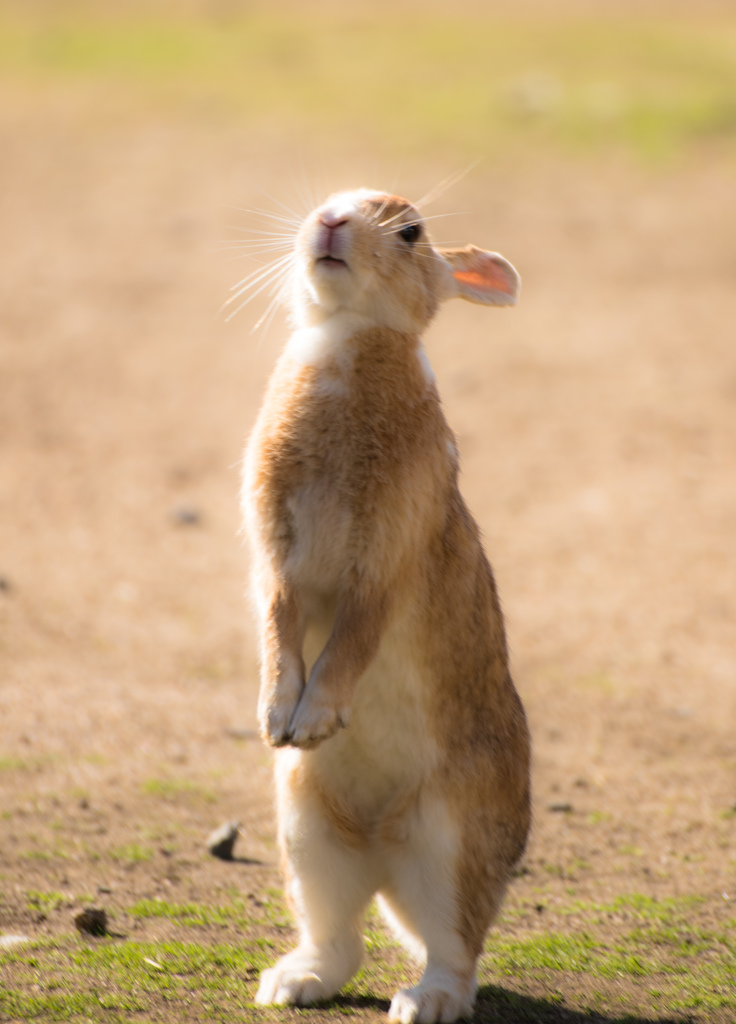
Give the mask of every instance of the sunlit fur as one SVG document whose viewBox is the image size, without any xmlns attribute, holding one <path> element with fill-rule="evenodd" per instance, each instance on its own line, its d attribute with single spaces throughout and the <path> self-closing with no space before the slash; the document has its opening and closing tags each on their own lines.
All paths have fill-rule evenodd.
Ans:
<svg viewBox="0 0 736 1024">
<path fill-rule="evenodd" d="M 510 678 L 504 630 L 495 585 L 475 524 L 459 492 L 457 453 L 419 337 L 443 299 L 455 294 L 490 303 L 514 301 L 519 277 L 502 258 L 472 250 L 433 249 L 417 209 L 398 197 L 361 190 L 330 197 L 299 229 L 287 284 L 294 330 L 273 375 L 246 453 L 243 494 L 247 531 L 252 545 L 253 591 L 260 626 L 262 672 L 258 714 L 263 737 L 275 747 L 279 838 L 288 890 L 301 936 L 297 947 L 262 974 L 258 1002 L 303 1005 L 335 994 L 360 965 L 363 948 L 360 918 L 376 893 L 402 936 L 427 959 L 420 984 L 395 994 L 388 1017 L 393 1021 L 450 1022 L 473 1011 L 475 967 L 485 933 L 497 912 L 512 868 L 523 851 L 529 825 L 529 744 L 524 712 Z M 453 277 L 456 252 L 481 283 L 469 291 Z M 490 259 L 502 272 L 484 293 L 481 276 Z M 421 235 L 411 244 L 400 233 L 407 224 L 421 225 Z"/>
</svg>

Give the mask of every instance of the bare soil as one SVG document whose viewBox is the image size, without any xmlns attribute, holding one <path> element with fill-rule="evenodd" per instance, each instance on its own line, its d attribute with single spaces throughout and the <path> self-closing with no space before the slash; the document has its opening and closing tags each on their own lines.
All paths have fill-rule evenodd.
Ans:
<svg viewBox="0 0 736 1024">
<path fill-rule="evenodd" d="M 278 208 L 256 188 L 304 211 L 285 142 L 251 138 L 231 126 L 121 119 L 92 126 L 62 110 L 55 119 L 30 110 L 0 120 L 0 882 L 0 930 L 38 937 L 67 935 L 86 897 L 109 910 L 121 931 L 151 941 L 180 932 L 174 922 L 125 916 L 141 898 L 217 904 L 235 887 L 257 907 L 281 883 L 274 840 L 269 753 L 254 737 L 257 667 L 238 512 L 239 456 L 286 327 L 277 319 L 266 335 L 247 333 L 264 306 L 226 323 L 217 308 L 251 264 L 227 262 L 217 245 L 264 226 L 229 206 Z M 736 313 L 736 200 L 732 167 L 703 162 L 650 171 L 601 162 L 479 169 L 437 203 L 435 212 L 473 211 L 438 224 L 437 238 L 498 248 L 519 267 L 525 287 L 517 310 L 492 311 L 458 304 L 443 310 L 426 343 L 463 456 L 463 491 L 483 528 L 505 608 L 517 684 L 528 710 L 534 739 L 535 825 L 524 868 L 509 897 L 513 914 L 499 926 L 508 936 L 575 927 L 555 909 L 572 900 L 607 904 L 623 894 L 699 898 L 692 921 L 724 927 L 736 917 Z M 395 168 L 344 157 L 333 165 L 329 185 L 392 185 Z M 588 1020 L 591 983 L 584 973 L 559 982 L 560 1020 Z M 233 817 L 243 822 L 236 862 L 217 862 L 203 847 L 210 829 Z M 421 195 L 448 169 L 426 164 L 405 169 L 400 191 Z M 534 1020 L 535 1004 L 554 995 L 533 979 L 517 985 Z M 691 1009 L 677 1020 L 727 1021 L 729 1011 Z M 51 909 L 38 908 L 28 893 L 55 891 L 65 899 Z M 264 919 L 260 933 L 283 943 L 289 932 Z M 385 1002 L 353 1006 L 366 1019 L 380 1019 Z M 190 1019 L 161 1005 L 155 1019 Z M 652 1005 L 646 1019 L 671 1018 Z"/>
</svg>

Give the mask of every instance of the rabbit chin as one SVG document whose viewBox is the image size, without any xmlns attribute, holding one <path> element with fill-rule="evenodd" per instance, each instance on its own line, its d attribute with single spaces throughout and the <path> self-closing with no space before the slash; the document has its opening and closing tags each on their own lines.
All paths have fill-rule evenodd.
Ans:
<svg viewBox="0 0 736 1024">
<path fill-rule="evenodd" d="M 353 313 L 367 317 L 371 311 L 372 304 L 370 300 L 370 280 L 364 280 L 366 275 L 357 273 L 354 269 L 347 265 L 324 264 L 318 261 L 302 274 L 297 282 L 293 313 L 297 326 L 314 326 L 323 322 L 338 313 Z"/>
<path fill-rule="evenodd" d="M 319 265 L 298 276 L 292 293 L 291 318 L 295 328 L 316 327 L 344 314 L 361 319 L 360 328 L 383 327 L 403 333 L 420 334 L 431 318 L 431 314 L 414 316 L 402 298 L 393 296 L 390 290 L 383 287 L 372 270 L 330 266 L 324 267 Z"/>
</svg>

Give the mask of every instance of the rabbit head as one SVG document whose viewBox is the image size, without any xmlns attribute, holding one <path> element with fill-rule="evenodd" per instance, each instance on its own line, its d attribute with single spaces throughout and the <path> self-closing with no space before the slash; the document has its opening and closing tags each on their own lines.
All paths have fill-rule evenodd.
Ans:
<svg viewBox="0 0 736 1024">
<path fill-rule="evenodd" d="M 490 305 L 515 304 L 520 286 L 519 274 L 503 257 L 471 246 L 463 248 L 433 247 L 419 211 L 404 198 L 365 189 L 334 194 L 307 217 L 297 233 L 291 299 L 292 313 L 297 326 L 316 326 L 338 313 L 349 313 L 364 318 L 369 323 L 408 333 L 421 333 L 436 313 L 441 301 L 455 296 Z"/>
</svg>

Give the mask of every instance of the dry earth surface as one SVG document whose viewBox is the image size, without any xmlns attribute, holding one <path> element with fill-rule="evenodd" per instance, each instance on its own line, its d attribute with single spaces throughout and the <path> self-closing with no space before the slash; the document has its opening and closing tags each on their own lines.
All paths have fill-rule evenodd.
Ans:
<svg viewBox="0 0 736 1024">
<path fill-rule="evenodd" d="M 337 1004 L 300 1013 L 253 1008 L 257 970 L 291 939 L 274 840 L 269 753 L 254 736 L 257 668 L 238 513 L 239 457 L 286 327 L 278 317 L 267 333 L 248 334 L 263 305 L 226 323 L 217 308 L 251 263 L 231 263 L 217 247 L 265 225 L 230 206 L 279 208 L 257 188 L 305 211 L 287 140 L 255 138 L 233 126 L 150 118 L 91 125 L 60 103 L 58 110 L 6 107 L 0 122 L 0 892 L 0 932 L 30 939 L 0 956 L 0 1019 L 160 1021 L 381 1018 L 396 981 L 415 972 L 373 921 L 368 969 Z M 535 825 L 528 852 L 483 962 L 479 1016 L 487 1021 L 735 1020 L 736 880 L 736 289 L 736 196 L 731 165 L 703 159 L 648 171 L 617 163 L 550 160 L 541 165 L 479 167 L 435 204 L 433 212 L 473 211 L 436 224 L 440 241 L 471 241 L 501 251 L 521 269 L 525 289 L 516 311 L 492 311 L 458 304 L 443 310 L 426 343 L 463 456 L 463 490 L 484 531 L 506 612 L 516 681 L 528 709 L 534 740 Z M 441 163 L 394 165 L 342 155 L 313 187 L 366 184 L 421 195 L 449 169 Z M 210 829 L 233 817 L 243 824 L 235 862 L 217 861 L 203 847 Z M 72 919 L 89 904 L 108 910 L 112 938 L 77 936 Z"/>
</svg>

